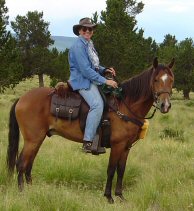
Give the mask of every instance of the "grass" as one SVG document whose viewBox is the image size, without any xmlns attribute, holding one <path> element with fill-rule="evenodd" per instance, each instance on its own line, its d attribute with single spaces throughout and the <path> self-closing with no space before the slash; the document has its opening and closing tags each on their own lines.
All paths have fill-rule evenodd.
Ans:
<svg viewBox="0 0 194 211">
<path fill-rule="evenodd" d="M 194 210 L 194 144 L 193 140 L 194 134 L 194 115 L 193 110 L 194 104 L 194 100 L 186 101 L 181 100 L 182 96 L 178 93 L 173 97 L 171 110 L 168 114 L 164 115 L 157 112 L 151 121 L 147 136 L 144 140 L 139 141 L 131 150 L 129 155 L 124 178 L 124 188 L 123 192 L 127 201 L 122 203 L 114 196 L 115 204 L 109 205 L 103 196 L 106 180 L 106 172 L 110 149 L 105 155 L 97 156 L 88 155 L 81 153 L 81 145 L 64 139 L 58 136 L 54 136 L 50 138 L 46 138 L 37 155 L 32 171 L 33 181 L 33 186 L 25 186 L 25 190 L 21 193 L 17 190 L 17 176 L 15 172 L 13 179 L 8 179 L 5 163 L 6 159 L 8 124 L 9 109 L 14 100 L 28 90 L 37 86 L 37 78 L 20 83 L 14 90 L 7 90 L 5 94 L 0 94 L 0 211 L 17 211 L 30 210 L 34 211 L 51 210 L 68 210 L 78 211 L 82 210 L 105 211 L 121 211 L 125 210 L 140 211 L 177 211 Z M 22 140 L 20 140 L 20 149 L 22 146 Z M 50 80 L 46 78 L 48 85 Z M 113 186 L 115 187 L 115 177 Z"/>
</svg>

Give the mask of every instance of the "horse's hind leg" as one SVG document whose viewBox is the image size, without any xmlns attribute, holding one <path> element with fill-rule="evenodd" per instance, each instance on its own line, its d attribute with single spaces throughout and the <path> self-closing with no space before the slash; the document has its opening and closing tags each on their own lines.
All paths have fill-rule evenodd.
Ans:
<svg viewBox="0 0 194 211">
<path fill-rule="evenodd" d="M 33 162 L 31 161 L 26 168 L 25 176 L 26 180 L 27 185 L 28 184 L 32 184 L 31 172 L 32 168 Z"/>
<path fill-rule="evenodd" d="M 35 141 L 30 141 L 25 139 L 25 141 L 24 146 L 17 162 L 18 180 L 18 184 L 19 190 L 23 191 L 24 183 L 23 174 L 25 174 L 27 184 L 31 184 L 32 181 L 31 176 L 31 171 L 33 163 L 33 162 L 38 151 L 45 137 L 44 135 L 44 137 L 37 139 L 35 143 Z"/>
<path fill-rule="evenodd" d="M 129 149 L 125 149 L 121 155 L 120 159 L 117 166 L 117 181 L 116 185 L 115 194 L 117 196 L 123 201 L 125 200 L 122 194 L 122 183 L 125 170 L 127 158 L 128 157 Z"/>
<path fill-rule="evenodd" d="M 45 139 L 41 140 L 41 142 L 37 145 L 36 146 L 32 152 L 31 151 L 31 155 L 29 163 L 27 165 L 25 173 L 26 183 L 28 184 L 32 184 L 32 181 L 31 172 L 34 160 L 43 141 Z"/>
</svg>

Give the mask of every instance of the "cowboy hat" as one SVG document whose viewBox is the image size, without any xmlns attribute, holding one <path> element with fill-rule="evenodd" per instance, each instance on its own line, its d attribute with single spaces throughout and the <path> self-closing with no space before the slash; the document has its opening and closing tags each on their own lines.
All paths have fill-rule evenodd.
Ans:
<svg viewBox="0 0 194 211">
<path fill-rule="evenodd" d="M 82 26 L 94 28 L 98 25 L 92 23 L 90 18 L 87 17 L 85 18 L 80 19 L 79 24 L 74 25 L 73 27 L 73 31 L 75 35 L 79 36 L 79 29 L 80 31 L 81 27 L 84 27 Z"/>
</svg>

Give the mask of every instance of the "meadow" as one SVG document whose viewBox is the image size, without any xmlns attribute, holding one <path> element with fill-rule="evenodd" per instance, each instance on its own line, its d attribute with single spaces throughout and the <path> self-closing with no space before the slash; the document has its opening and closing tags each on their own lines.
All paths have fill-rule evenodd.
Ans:
<svg viewBox="0 0 194 211">
<path fill-rule="evenodd" d="M 17 186 L 17 174 L 15 173 L 13 178 L 9 178 L 7 174 L 6 163 L 6 154 L 8 139 L 8 125 L 9 111 L 14 100 L 33 87 L 38 87 L 38 80 L 35 76 L 35 78 L 22 82 L 15 88 L 6 90 L 5 94 L 0 94 L 0 211 L 23 211 L 27 210 L 34 211 L 79 211 L 83 210 L 104 211 L 175 211 L 179 211 L 194 210 L 194 103 L 194 93 L 191 94 L 191 101 L 186 101 L 182 100 L 182 94 L 175 91 L 172 96 L 172 107 L 169 113 L 164 115 L 157 111 L 153 119 L 151 119 L 148 133 L 145 139 L 139 141 L 132 148 L 128 158 L 124 179 L 124 188 L 123 192 L 126 202 L 122 202 L 114 196 L 115 204 L 109 204 L 103 194 L 106 181 L 106 173 L 110 149 L 105 155 L 95 156 L 81 153 L 81 144 L 75 143 L 58 136 L 54 136 L 45 139 L 35 160 L 32 172 L 33 182 L 32 186 L 25 186 L 24 192 L 19 192 Z M 46 77 L 46 84 L 49 85 L 49 79 Z M 23 142 L 22 138 L 20 141 L 20 150 Z"/>
</svg>

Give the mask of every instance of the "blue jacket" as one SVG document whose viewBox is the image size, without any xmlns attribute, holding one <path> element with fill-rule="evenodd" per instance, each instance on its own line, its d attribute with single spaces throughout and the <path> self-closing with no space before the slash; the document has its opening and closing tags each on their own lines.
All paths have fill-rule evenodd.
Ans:
<svg viewBox="0 0 194 211">
<path fill-rule="evenodd" d="M 88 41 L 86 40 L 81 36 L 79 36 L 76 40 L 72 47 L 70 48 L 69 53 L 70 74 L 70 77 L 69 81 L 74 91 L 75 90 L 83 89 L 87 89 L 89 88 L 91 83 L 94 82 L 98 84 L 103 84 L 107 81 L 106 80 L 103 76 L 100 75 L 105 71 L 105 67 L 100 66 L 98 71 L 95 71 L 95 69 L 88 55 Z"/>
</svg>

